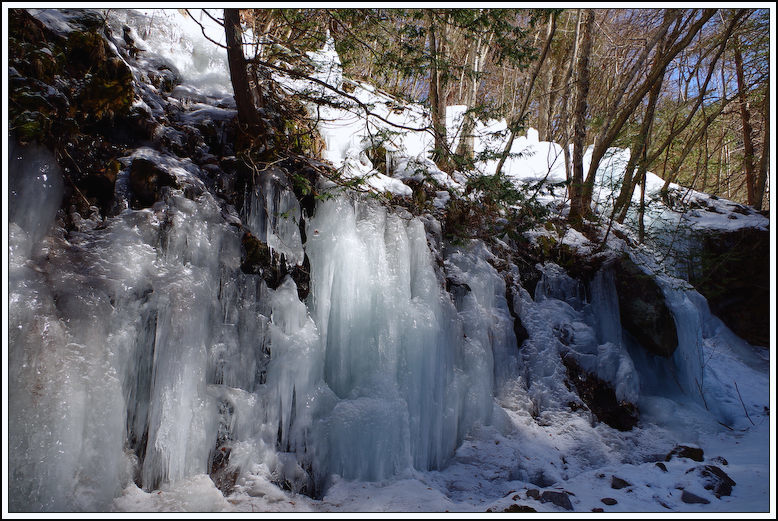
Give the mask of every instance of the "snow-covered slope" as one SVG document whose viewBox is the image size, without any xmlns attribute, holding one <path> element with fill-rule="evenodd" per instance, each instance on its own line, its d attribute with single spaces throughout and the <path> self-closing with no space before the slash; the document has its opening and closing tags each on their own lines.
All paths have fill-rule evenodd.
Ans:
<svg viewBox="0 0 778 521">
<path fill-rule="evenodd" d="M 27 147 L 12 150 L 10 165 L 8 374 L 9 504 L 10 511 L 443 512 L 517 511 L 520 505 L 541 512 L 769 512 L 770 402 L 770 355 L 737 337 L 709 311 L 706 300 L 682 280 L 663 273 L 656 278 L 677 329 L 678 347 L 668 359 L 648 354 L 623 327 L 613 272 L 603 269 L 585 284 L 554 264 L 545 264 L 533 293 L 519 284 L 520 267 L 482 240 L 448 245 L 435 217 L 390 208 L 365 195 L 335 191 L 307 216 L 278 169 L 269 169 L 246 196 L 247 203 L 239 212 L 213 188 L 219 172 L 205 150 L 196 162 L 161 146 L 144 146 L 127 152 L 116 182 L 116 216 L 72 216 L 74 229 L 66 232 L 59 207 L 64 179 L 49 151 Z M 131 59 L 117 39 L 118 50 L 133 72 L 139 98 L 173 143 L 186 124 L 235 116 L 223 55 L 182 13 L 116 11 L 108 18 L 116 33 L 127 23 L 141 53 Z M 443 173 L 427 158 L 432 139 L 427 132 L 399 130 L 354 107 L 317 107 L 327 160 L 347 178 L 365 178 L 365 188 L 408 197 L 407 178 L 432 178 L 438 187 L 437 211 L 451 198 L 462 197 L 464 175 Z M 641 415 L 635 428 L 619 430 L 599 421 L 586 404 L 566 364 L 573 363 L 612 386 L 617 400 L 635 403 Z M 532 130 L 516 142 L 505 172 L 520 185 L 543 178 L 563 180 L 559 145 L 540 142 Z M 248 231 L 296 267 L 309 263 L 310 291 L 305 297 L 292 276 L 273 284 L 241 269 Z M 370 86 L 353 82 L 353 95 L 383 118 L 407 127 L 425 127 L 429 117 L 419 105 L 403 106 Z M 176 180 L 149 208 L 134 208 L 129 180 L 132 163 L 145 160 L 167 170 Z M 606 208 L 628 152 L 616 150 L 598 172 L 597 204 Z M 167 93 L 148 85 L 146 71 L 163 59 L 176 69 L 182 83 Z M 331 43 L 311 57 L 320 74 L 340 79 L 337 56 Z M 387 173 L 376 171 L 366 152 L 374 135 L 386 135 Z M 611 248 L 624 248 L 646 270 L 657 265 L 650 247 L 631 251 L 623 239 L 611 238 Z M 696 226 L 735 225 L 735 219 L 700 208 Z M 688 216 L 656 202 L 651 225 Z M 68 19 L 53 11 L 34 11 L 35 17 L 65 32 Z M 579 249 L 592 248 L 587 238 L 571 231 L 561 240 Z M 671 452 L 680 445 L 703 449 L 699 461 Z M 736 225 L 767 227 L 766 218 L 750 213 Z M 289 91 L 315 87 L 297 79 L 278 78 Z M 727 202 L 692 193 L 694 198 L 722 211 Z M 725 481 L 719 471 L 736 482 L 729 495 L 714 487 Z M 545 201 L 555 206 L 564 194 L 551 191 Z M 457 108 L 449 117 L 455 137 Z M 162 116 L 176 112 L 176 124 Z"/>
</svg>

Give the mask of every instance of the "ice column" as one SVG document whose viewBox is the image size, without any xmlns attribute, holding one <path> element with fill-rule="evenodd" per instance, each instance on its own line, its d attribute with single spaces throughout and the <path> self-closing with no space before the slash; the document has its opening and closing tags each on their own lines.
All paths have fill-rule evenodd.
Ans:
<svg viewBox="0 0 778 521">
<path fill-rule="evenodd" d="M 310 308 L 325 347 L 324 378 L 339 399 L 330 414 L 318 420 L 319 462 L 329 470 L 348 478 L 380 479 L 412 466 L 423 470 L 442 466 L 476 418 L 485 420 L 491 409 L 474 413 L 467 402 L 483 400 L 481 387 L 468 388 L 471 355 L 462 341 L 462 330 L 451 300 L 443 292 L 433 270 L 422 223 L 387 211 L 377 203 L 355 198 L 341 197 L 320 203 L 307 231 L 307 249 L 312 266 Z"/>
</svg>

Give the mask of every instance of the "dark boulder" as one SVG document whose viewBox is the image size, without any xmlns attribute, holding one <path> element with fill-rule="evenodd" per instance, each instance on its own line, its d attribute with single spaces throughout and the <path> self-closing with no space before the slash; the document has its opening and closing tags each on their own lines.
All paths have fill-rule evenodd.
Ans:
<svg viewBox="0 0 778 521">
<path fill-rule="evenodd" d="M 607 497 L 601 499 L 601 502 L 609 506 L 615 505 L 619 502 L 616 499 Z"/>
<path fill-rule="evenodd" d="M 702 477 L 705 489 L 712 491 L 717 498 L 721 498 L 721 496 L 731 496 L 732 488 L 737 483 L 728 476 L 722 469 L 714 465 L 706 465 L 698 469 L 698 473 Z"/>
<path fill-rule="evenodd" d="M 611 488 L 616 489 L 621 489 L 632 485 L 630 483 L 623 479 L 612 475 Z"/>
<path fill-rule="evenodd" d="M 537 512 L 536 509 L 526 505 L 521 505 L 513 504 L 503 510 L 503 512 L 512 513 L 530 513 Z"/>
<path fill-rule="evenodd" d="M 689 281 L 708 301 L 712 313 L 721 319 L 733 332 L 753 345 L 770 346 L 770 239 L 768 230 L 757 228 L 743 228 L 724 232 L 706 232 L 700 239 L 701 246 L 689 270 Z"/>
<path fill-rule="evenodd" d="M 176 180 L 174 176 L 158 166 L 150 160 L 145 158 L 135 158 L 131 164 L 129 176 L 129 184 L 132 195 L 130 203 L 132 208 L 138 209 L 151 207 L 160 198 L 163 187 L 172 187 L 176 186 Z"/>
<path fill-rule="evenodd" d="M 565 492 L 550 491 L 546 490 L 540 496 L 540 501 L 544 503 L 550 502 L 558 506 L 567 510 L 573 510 L 572 504 L 567 493 Z"/>
<path fill-rule="evenodd" d="M 629 431 L 637 424 L 639 416 L 637 408 L 634 404 L 618 399 L 613 389 L 609 384 L 592 373 L 584 371 L 571 356 L 567 356 L 562 359 L 567 371 L 567 387 L 573 386 L 581 399 L 598 420 L 620 431 Z"/>
<path fill-rule="evenodd" d="M 646 274 L 627 257 L 623 257 L 612 264 L 614 271 L 614 278 L 618 295 L 621 325 L 641 346 L 653 354 L 668 358 L 672 355 L 678 344 L 677 332 L 674 317 L 666 304 L 663 292 L 652 276 Z"/>
<path fill-rule="evenodd" d="M 710 501 L 685 490 L 681 494 L 681 499 L 684 503 L 691 504 L 709 504 Z"/>
<path fill-rule="evenodd" d="M 670 450 L 672 451 L 665 456 L 665 461 L 670 461 L 674 457 L 686 458 L 691 459 L 695 461 L 702 462 L 704 453 L 702 448 L 696 447 L 692 447 L 683 445 L 679 445 Z"/>
</svg>

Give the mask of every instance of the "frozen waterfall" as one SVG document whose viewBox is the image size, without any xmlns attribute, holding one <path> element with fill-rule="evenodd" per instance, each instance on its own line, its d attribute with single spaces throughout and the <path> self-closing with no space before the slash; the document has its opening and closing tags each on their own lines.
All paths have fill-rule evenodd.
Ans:
<svg viewBox="0 0 778 521">
<path fill-rule="evenodd" d="M 20 507 L 36 504 L 46 510 L 94 510 L 104 508 L 132 478 L 147 491 L 213 470 L 217 450 L 229 455 L 218 460 L 231 471 L 249 472 L 264 465 L 271 476 L 310 493 L 332 472 L 349 479 L 378 480 L 412 469 L 441 469 L 474 423 L 489 423 L 493 407 L 494 359 L 515 359 L 516 347 L 499 277 L 489 263 L 461 260 L 457 277 L 474 289 L 458 307 L 446 291 L 443 272 L 436 269 L 422 220 L 387 209 L 363 197 L 340 196 L 320 203 L 307 225 L 305 250 L 311 262 L 311 293 L 303 304 L 290 277 L 272 290 L 257 276 L 240 272 L 240 234 L 207 191 L 192 201 L 175 189 L 151 209 L 125 211 L 101 225 L 88 219 L 66 240 L 57 226 L 45 240 L 59 200 L 54 193 L 39 206 L 17 204 L 11 244 L 23 244 L 22 234 L 37 237 L 46 252 L 14 252 L 13 261 L 11 362 L 21 370 L 13 375 L 12 466 L 16 473 L 13 496 Z M 244 220 L 293 264 L 304 255 L 296 222 L 301 212 L 292 193 L 269 182 L 253 192 Z M 43 171 L 54 170 L 52 159 L 41 156 L 35 164 Z M 19 186 L 19 202 L 34 187 Z"/>
</svg>

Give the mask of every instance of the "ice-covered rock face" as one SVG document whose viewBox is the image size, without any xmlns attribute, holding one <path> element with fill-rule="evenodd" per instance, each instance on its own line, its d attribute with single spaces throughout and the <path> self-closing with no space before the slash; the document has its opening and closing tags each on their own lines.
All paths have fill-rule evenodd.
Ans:
<svg viewBox="0 0 778 521">
<path fill-rule="evenodd" d="M 472 425 L 490 422 L 494 356 L 511 347 L 512 328 L 507 319 L 490 326 L 502 347 L 490 336 L 477 337 L 482 312 L 488 314 L 498 289 L 476 285 L 483 268 L 467 267 L 481 307 L 460 315 L 437 278 L 422 222 L 385 211 L 378 203 L 344 197 L 321 203 L 307 227 L 312 289 L 308 308 L 300 299 L 290 277 L 272 291 L 258 277 L 241 273 L 239 233 L 224 219 L 215 200 L 207 192 L 192 201 L 175 188 L 151 209 L 127 209 L 100 229 L 87 227 L 71 237 L 69 247 L 61 241 L 52 245 L 48 260 L 39 259 L 41 273 L 25 267 L 16 271 L 11 288 L 11 361 L 13 368 L 11 464 L 16 470 L 13 486 L 15 507 L 48 510 L 100 510 L 132 480 L 147 491 L 209 471 L 215 449 L 230 448 L 230 468 L 242 473 L 264 464 L 278 480 L 303 475 L 300 487 L 312 491 L 317 480 L 334 473 L 350 479 L 380 480 L 410 469 L 429 470 L 443 467 Z M 256 194 L 249 208 L 285 197 L 270 186 Z M 301 464 L 313 465 L 311 476 L 280 456 L 290 451 Z M 289 240 L 280 223 L 267 224 L 267 235 Z M 36 222 L 37 216 L 19 215 L 19 222 Z M 462 331 L 473 331 L 466 341 Z"/>
</svg>

